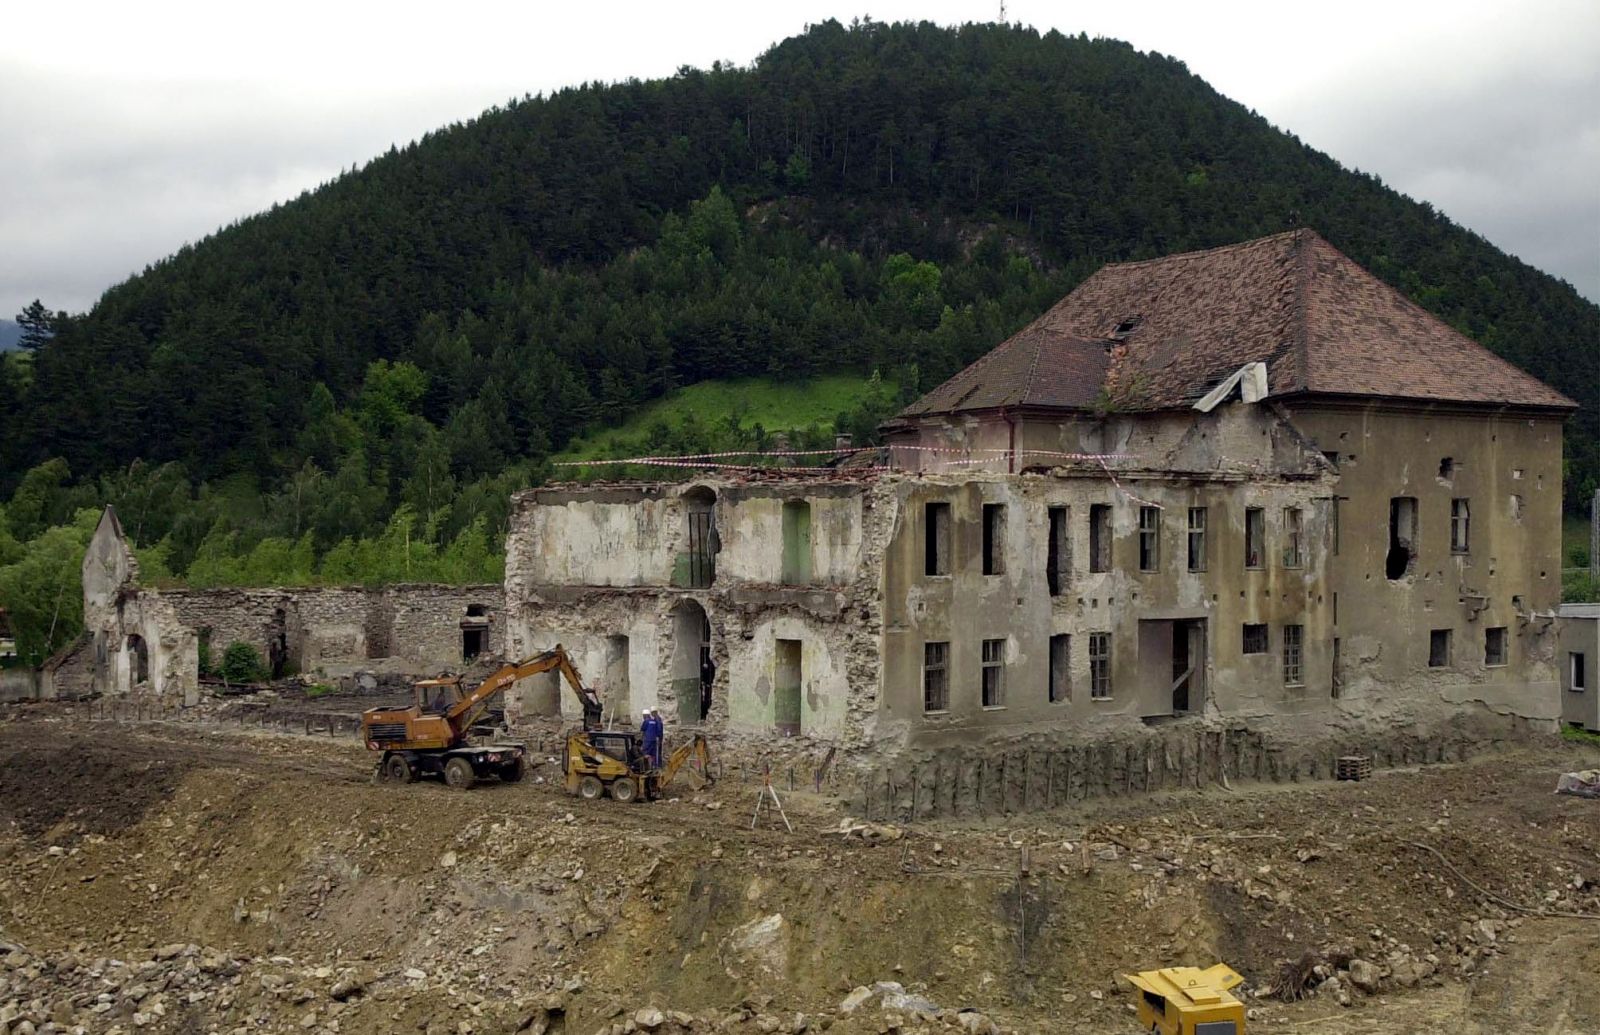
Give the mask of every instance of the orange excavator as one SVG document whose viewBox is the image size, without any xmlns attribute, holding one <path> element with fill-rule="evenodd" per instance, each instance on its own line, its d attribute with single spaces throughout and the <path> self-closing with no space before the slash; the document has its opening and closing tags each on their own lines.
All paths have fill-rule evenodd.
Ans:
<svg viewBox="0 0 1600 1035">
<path fill-rule="evenodd" d="M 464 692 L 461 676 L 417 681 L 413 705 L 397 708 L 371 708 L 362 713 L 363 737 L 369 750 L 383 752 L 377 770 L 385 781 L 398 784 L 410 783 L 422 776 L 442 775 L 448 787 L 465 790 L 483 777 L 498 776 L 503 782 L 517 782 L 527 773 L 527 747 L 520 744 L 475 745 L 469 740 L 469 731 L 494 694 L 523 679 L 557 669 L 582 702 L 585 730 L 599 729 L 603 710 L 597 693 L 585 687 L 565 651 L 560 646 L 499 669 L 469 692 Z"/>
</svg>

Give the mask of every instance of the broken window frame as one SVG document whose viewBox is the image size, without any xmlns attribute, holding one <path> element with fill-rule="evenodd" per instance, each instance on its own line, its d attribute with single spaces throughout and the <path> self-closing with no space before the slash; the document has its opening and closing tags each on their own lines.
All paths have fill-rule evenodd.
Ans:
<svg viewBox="0 0 1600 1035">
<path fill-rule="evenodd" d="M 1282 554 L 1282 567 L 1290 569 L 1302 568 L 1304 564 L 1304 521 L 1303 510 L 1298 507 L 1286 507 L 1283 511 L 1283 527 L 1284 542 Z"/>
<path fill-rule="evenodd" d="M 1102 573 L 1111 571 L 1112 555 L 1112 509 L 1110 504 L 1092 504 L 1089 509 L 1090 535 L 1090 572 L 1095 573 Z"/>
<path fill-rule="evenodd" d="M 1061 595 L 1070 581 L 1070 506 L 1051 506 L 1047 509 L 1048 531 L 1046 566 L 1046 577 L 1049 595 L 1053 597 Z"/>
<path fill-rule="evenodd" d="M 1092 700 L 1110 700 L 1112 696 L 1111 641 L 1111 632 L 1091 632 L 1089 636 L 1090 696 Z"/>
<path fill-rule="evenodd" d="M 1155 573 L 1160 571 L 1160 540 L 1161 508 L 1154 506 L 1140 506 L 1138 518 L 1138 535 L 1139 571 L 1147 573 Z"/>
<path fill-rule="evenodd" d="M 997 709 L 1005 707 L 1005 653 L 1006 639 L 983 639 L 981 650 L 981 704 L 984 709 Z"/>
<path fill-rule="evenodd" d="M 1453 631 L 1447 628 L 1430 630 L 1428 668 L 1450 668 L 1453 651 Z"/>
<path fill-rule="evenodd" d="M 1265 526 L 1264 507 L 1247 507 L 1245 511 L 1244 541 L 1244 566 L 1246 570 L 1265 570 Z"/>
<path fill-rule="evenodd" d="M 1506 667 L 1509 663 L 1509 644 L 1508 627 L 1487 627 L 1484 631 L 1484 667 Z"/>
<path fill-rule="evenodd" d="M 1284 686 L 1289 687 L 1304 687 L 1304 626 L 1299 624 L 1285 624 L 1282 629 L 1282 653 Z"/>
<path fill-rule="evenodd" d="M 1053 703 L 1061 703 L 1071 700 L 1071 673 L 1070 669 L 1071 647 L 1071 634 L 1052 634 L 1049 640 L 1048 675 L 1048 702 Z"/>
<path fill-rule="evenodd" d="M 1470 499 L 1464 497 L 1451 499 L 1451 515 L 1450 522 L 1451 552 L 1455 555 L 1470 554 Z"/>
<path fill-rule="evenodd" d="M 984 503 L 982 507 L 982 573 L 986 576 L 996 576 L 1005 574 L 1005 562 L 1004 553 L 1007 522 L 1007 505 L 1003 503 Z"/>
<path fill-rule="evenodd" d="M 1270 652 L 1270 635 L 1269 626 L 1265 623 L 1242 623 L 1241 651 L 1242 655 L 1263 655 Z"/>
<path fill-rule="evenodd" d="M 922 681 L 924 714 L 942 713 L 949 711 L 949 641 L 925 641 Z"/>
<path fill-rule="evenodd" d="M 1187 550 L 1187 570 L 1193 574 L 1207 571 L 1207 540 L 1208 508 L 1204 506 L 1188 507 Z"/>
<path fill-rule="evenodd" d="M 944 501 L 927 501 L 923 507 L 924 573 L 925 577 L 948 577 L 951 573 L 951 553 L 953 544 L 951 503 Z"/>
<path fill-rule="evenodd" d="M 1413 575 L 1416 569 L 1420 536 L 1420 516 L 1417 498 L 1410 496 L 1396 496 L 1390 498 L 1388 548 L 1385 554 L 1385 576 L 1391 581 L 1401 581 Z M 1405 551 L 1405 567 L 1396 574 L 1396 551 Z"/>
</svg>

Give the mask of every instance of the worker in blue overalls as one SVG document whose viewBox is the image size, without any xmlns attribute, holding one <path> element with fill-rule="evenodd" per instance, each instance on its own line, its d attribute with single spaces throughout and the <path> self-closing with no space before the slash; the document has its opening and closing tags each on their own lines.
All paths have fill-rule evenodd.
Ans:
<svg viewBox="0 0 1600 1035">
<path fill-rule="evenodd" d="M 661 750 L 665 724 L 654 709 L 645 709 L 641 727 L 644 750 L 654 768 L 661 768 Z"/>
</svg>

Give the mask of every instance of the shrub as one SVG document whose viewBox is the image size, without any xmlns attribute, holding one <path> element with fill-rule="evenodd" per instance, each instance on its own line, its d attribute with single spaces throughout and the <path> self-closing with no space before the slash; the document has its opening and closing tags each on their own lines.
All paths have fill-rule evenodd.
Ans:
<svg viewBox="0 0 1600 1035">
<path fill-rule="evenodd" d="M 224 653 L 220 674 L 227 683 L 250 683 L 264 681 L 267 677 L 267 669 L 260 653 L 253 645 L 241 642 L 234 642 L 229 645 Z"/>
</svg>

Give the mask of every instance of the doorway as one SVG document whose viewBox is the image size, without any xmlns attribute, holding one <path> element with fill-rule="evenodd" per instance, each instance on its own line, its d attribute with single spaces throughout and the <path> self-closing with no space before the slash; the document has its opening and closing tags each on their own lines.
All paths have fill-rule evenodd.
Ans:
<svg viewBox="0 0 1600 1035">
<path fill-rule="evenodd" d="M 485 605 L 472 604 L 467 606 L 464 617 L 459 624 L 462 638 L 462 661 L 466 663 L 471 662 L 483 654 L 487 647 L 489 619 Z"/>
<path fill-rule="evenodd" d="M 147 645 L 143 637 L 138 634 L 129 634 L 126 643 L 128 657 L 129 689 L 145 683 L 149 681 L 149 657 Z"/>
<path fill-rule="evenodd" d="M 715 678 L 715 666 L 711 650 L 709 621 L 703 606 L 691 599 L 683 599 L 673 610 L 672 690 L 678 702 L 679 722 L 688 725 L 699 725 L 708 717 L 712 702 L 712 689 Z"/>
<path fill-rule="evenodd" d="M 1171 698 L 1173 715 L 1180 715 L 1200 710 L 1203 704 L 1203 689 L 1205 662 L 1205 620 L 1172 621 L 1172 669 Z"/>
<path fill-rule="evenodd" d="M 625 635 L 612 635 L 607 637 L 602 695 L 607 704 L 612 720 L 625 723 L 633 721 L 629 680 L 629 638 Z"/>
<path fill-rule="evenodd" d="M 1143 717 L 1177 716 L 1201 712 L 1204 708 L 1208 651 L 1205 619 L 1139 620 L 1138 627 L 1140 706 Z"/>
<path fill-rule="evenodd" d="M 280 608 L 275 610 L 269 630 L 268 643 L 268 654 L 270 675 L 273 680 L 283 679 L 288 673 L 289 659 L 287 628 L 287 615 L 284 609 Z"/>
<path fill-rule="evenodd" d="M 791 737 L 800 735 L 802 726 L 803 664 L 802 641 L 793 639 L 776 639 L 775 644 L 774 707 L 774 729 L 782 736 Z"/>
</svg>

